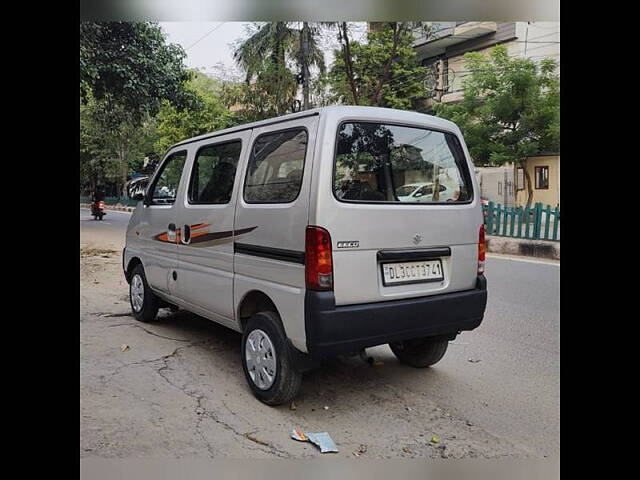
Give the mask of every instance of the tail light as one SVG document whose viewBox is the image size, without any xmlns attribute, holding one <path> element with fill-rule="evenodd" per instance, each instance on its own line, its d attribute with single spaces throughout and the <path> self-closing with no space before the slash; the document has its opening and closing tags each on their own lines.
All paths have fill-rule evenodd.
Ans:
<svg viewBox="0 0 640 480">
<path fill-rule="evenodd" d="M 477 274 L 480 275 L 484 273 L 485 268 L 486 248 L 485 233 L 485 229 L 484 224 L 482 224 L 479 231 L 478 252 L 478 263 Z"/>
<path fill-rule="evenodd" d="M 305 256 L 305 265 L 306 289 L 324 291 L 329 290 L 333 290 L 333 277 L 332 254 L 331 238 L 329 232 L 322 227 L 312 226 L 306 227 Z"/>
</svg>

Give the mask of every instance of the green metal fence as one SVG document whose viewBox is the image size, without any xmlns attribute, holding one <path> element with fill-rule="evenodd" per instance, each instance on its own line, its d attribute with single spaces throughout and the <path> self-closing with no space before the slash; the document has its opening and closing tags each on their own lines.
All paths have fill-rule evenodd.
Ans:
<svg viewBox="0 0 640 480">
<path fill-rule="evenodd" d="M 558 241 L 560 240 L 560 211 L 558 207 L 552 208 L 548 204 L 545 208 L 542 203 L 537 203 L 530 207 L 507 207 L 490 201 L 483 209 L 485 225 L 485 231 L 487 235 L 505 236 L 517 238 Z"/>
<path fill-rule="evenodd" d="M 119 204 L 123 206 L 129 206 L 134 207 L 137 205 L 137 201 L 132 200 L 128 198 L 120 197 L 121 198 L 115 197 L 105 197 L 105 205 L 114 205 Z M 87 196 L 80 196 L 80 203 L 91 203 L 91 197 Z"/>
</svg>

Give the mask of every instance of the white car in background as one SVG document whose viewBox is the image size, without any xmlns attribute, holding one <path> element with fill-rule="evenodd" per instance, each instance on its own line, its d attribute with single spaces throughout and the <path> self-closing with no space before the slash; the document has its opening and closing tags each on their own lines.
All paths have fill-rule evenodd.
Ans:
<svg viewBox="0 0 640 480">
<path fill-rule="evenodd" d="M 424 183 L 417 183 L 407 184 L 397 188 L 396 190 L 396 194 L 399 200 L 403 202 L 431 202 L 433 195 L 433 182 Z M 440 202 L 448 201 L 454 199 L 454 194 L 456 190 L 449 186 L 441 184 L 439 186 L 440 193 L 439 198 Z"/>
</svg>

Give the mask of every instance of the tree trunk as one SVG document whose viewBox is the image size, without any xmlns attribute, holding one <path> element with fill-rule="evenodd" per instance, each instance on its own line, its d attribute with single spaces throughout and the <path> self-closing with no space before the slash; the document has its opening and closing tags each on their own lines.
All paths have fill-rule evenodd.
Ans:
<svg viewBox="0 0 640 480">
<path fill-rule="evenodd" d="M 525 165 L 524 172 L 526 181 L 527 191 L 527 199 L 526 206 L 528 209 L 531 205 L 533 194 L 532 182 L 528 171 Z"/>
<path fill-rule="evenodd" d="M 392 64 L 395 59 L 397 52 L 397 48 L 399 40 L 401 28 L 396 21 L 393 26 L 394 35 L 393 38 L 392 51 L 390 56 L 388 60 L 385 65 L 383 72 L 379 79 L 377 86 L 371 99 L 373 104 L 380 107 L 380 96 L 382 88 L 389 80 L 390 68 Z"/>
<path fill-rule="evenodd" d="M 342 49 L 346 72 L 348 81 L 350 86 L 354 105 L 359 105 L 359 100 L 354 78 L 352 58 L 351 55 L 349 37 L 348 38 L 347 22 L 341 22 L 341 24 L 339 32 L 341 41 L 345 41 Z"/>
<path fill-rule="evenodd" d="M 303 100 L 303 110 L 307 110 L 311 108 L 310 103 L 310 84 L 309 66 L 310 62 L 309 39 L 310 32 L 308 22 L 303 22 L 303 26 L 301 32 L 301 48 L 302 78 Z"/>
</svg>

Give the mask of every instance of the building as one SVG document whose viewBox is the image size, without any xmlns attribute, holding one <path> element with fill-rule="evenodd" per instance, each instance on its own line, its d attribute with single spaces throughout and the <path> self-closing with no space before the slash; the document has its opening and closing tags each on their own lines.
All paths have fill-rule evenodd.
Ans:
<svg viewBox="0 0 640 480">
<path fill-rule="evenodd" d="M 488 54 L 495 45 L 504 45 L 511 56 L 531 59 L 537 62 L 545 58 L 553 58 L 560 64 L 560 23 L 553 22 L 431 22 L 431 33 L 426 37 L 421 30 L 415 32 L 414 48 L 421 64 L 429 69 L 427 80 L 433 88 L 432 97 L 426 100 L 422 112 L 430 113 L 435 102 L 453 103 L 463 100 L 462 81 L 469 73 L 466 69 L 464 55 L 467 51 Z M 483 195 L 497 203 L 509 206 L 522 206 L 526 204 L 527 194 L 524 173 L 526 169 L 532 181 L 533 193 L 532 203 L 540 202 L 545 205 L 560 206 L 560 156 L 556 154 L 540 154 L 526 160 L 524 166 L 516 169 L 512 166 L 478 168 L 476 173 Z"/>
<path fill-rule="evenodd" d="M 527 171 L 532 183 L 532 204 L 539 203 L 560 208 L 560 155 L 554 154 L 541 154 L 527 158 L 522 166 L 515 167 L 511 164 L 493 167 L 476 167 L 475 172 L 481 195 L 494 203 L 510 207 L 514 206 L 518 207 L 527 205 L 527 193 L 525 171 Z"/>
<path fill-rule="evenodd" d="M 470 73 L 466 70 L 464 55 L 469 52 L 489 53 L 491 49 L 497 45 L 505 45 L 510 55 L 538 61 L 544 58 L 552 58 L 560 63 L 560 22 L 431 22 L 431 31 L 427 37 L 420 29 L 415 32 L 414 48 L 418 59 L 422 65 L 429 68 L 428 80 L 433 88 L 433 97 L 425 102 L 424 111 L 429 112 L 434 102 L 456 102 L 462 100 L 462 80 Z"/>
<path fill-rule="evenodd" d="M 514 182 L 514 170 L 513 165 L 504 165 L 506 166 L 484 167 L 476 167 L 475 172 L 481 195 L 494 203 L 510 207 L 514 206 L 516 201 L 516 193 Z"/>
<path fill-rule="evenodd" d="M 556 207 L 560 208 L 560 155 L 554 154 L 546 154 L 542 153 L 538 155 L 530 157 L 526 160 L 523 166 L 515 169 L 515 202 L 516 206 L 522 206 L 526 205 L 527 195 L 525 171 L 528 173 L 532 183 L 533 194 L 532 199 L 532 204 L 539 202 L 545 205 L 549 205 L 553 208 Z"/>
</svg>

